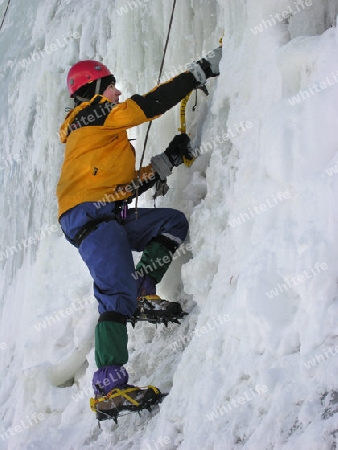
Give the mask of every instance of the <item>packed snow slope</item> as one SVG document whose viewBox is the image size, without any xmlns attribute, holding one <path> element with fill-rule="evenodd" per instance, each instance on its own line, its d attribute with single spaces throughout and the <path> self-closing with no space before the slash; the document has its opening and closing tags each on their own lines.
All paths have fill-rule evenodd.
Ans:
<svg viewBox="0 0 338 450">
<path fill-rule="evenodd" d="M 220 77 L 208 82 L 209 96 L 199 93 L 197 107 L 192 113 L 193 97 L 188 104 L 187 122 L 193 145 L 202 153 L 191 168 L 179 167 L 170 178 L 170 192 L 156 204 L 184 210 L 190 221 L 190 235 L 160 287 L 161 296 L 180 301 L 190 314 L 180 325 L 158 326 L 139 324 L 129 330 L 130 382 L 141 386 L 151 383 L 170 393 L 158 410 L 121 418 L 118 425 L 106 421 L 100 430 L 89 406 L 91 377 L 94 370 L 93 334 L 98 315 L 89 274 L 77 252 L 63 239 L 58 225 L 55 191 L 64 151 L 56 133 L 68 107 L 73 106 L 67 95 L 65 80 L 69 67 L 80 59 L 100 59 L 114 71 L 124 99 L 133 94 L 148 92 L 156 83 L 172 7 L 170 0 L 47 0 L 12 0 L 0 31 L 1 87 L 6 96 L 0 104 L 2 141 L 0 161 L 1 281 L 0 367 L 0 449 L 20 450 L 135 449 L 277 450 L 282 449 L 336 450 L 338 438 L 338 208 L 338 31 L 336 26 L 337 0 L 177 0 L 162 82 L 186 69 L 185 65 L 217 46 L 223 33 L 223 54 Z M 145 160 L 162 151 L 180 127 L 178 106 L 153 123 Z M 146 125 L 130 131 L 140 158 Z M 150 192 L 141 198 L 140 206 L 152 206 Z M 0 0 L 0 18 L 4 15 L 8 0 Z"/>
</svg>

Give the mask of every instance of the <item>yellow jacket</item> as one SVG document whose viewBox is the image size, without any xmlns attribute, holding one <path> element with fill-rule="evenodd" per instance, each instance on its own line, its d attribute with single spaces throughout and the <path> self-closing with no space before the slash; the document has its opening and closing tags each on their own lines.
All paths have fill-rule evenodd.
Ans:
<svg viewBox="0 0 338 450">
<path fill-rule="evenodd" d="M 114 104 L 104 97 L 96 94 L 89 102 L 84 102 L 68 113 L 60 129 L 60 138 L 62 143 L 66 143 L 65 155 L 60 177 L 57 187 L 57 194 L 59 206 L 58 216 L 60 217 L 63 213 L 81 203 L 106 201 L 111 202 L 128 198 L 133 195 L 131 182 L 139 177 L 141 181 L 155 178 L 155 173 L 150 164 L 137 173 L 135 151 L 128 139 L 126 130 L 132 127 L 156 118 L 184 98 L 196 85 L 193 75 L 189 73 L 184 73 L 156 88 L 144 96 L 136 95 L 119 104 Z"/>
</svg>

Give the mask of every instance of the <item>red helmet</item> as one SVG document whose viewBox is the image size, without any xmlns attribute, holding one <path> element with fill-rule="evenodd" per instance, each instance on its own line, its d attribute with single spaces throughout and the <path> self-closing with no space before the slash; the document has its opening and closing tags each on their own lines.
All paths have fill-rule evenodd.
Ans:
<svg viewBox="0 0 338 450">
<path fill-rule="evenodd" d="M 86 84 L 109 75 L 112 75 L 108 68 L 100 62 L 91 60 L 83 60 L 85 61 L 80 61 L 71 67 L 68 74 L 67 79 L 67 85 L 71 98 L 78 89 Z"/>
</svg>

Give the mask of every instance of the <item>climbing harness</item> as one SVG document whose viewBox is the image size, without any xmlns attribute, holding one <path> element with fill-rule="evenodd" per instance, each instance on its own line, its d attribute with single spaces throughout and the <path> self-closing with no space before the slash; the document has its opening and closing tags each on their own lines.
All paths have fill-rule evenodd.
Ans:
<svg viewBox="0 0 338 450">
<path fill-rule="evenodd" d="M 78 249 L 85 238 L 86 238 L 93 232 L 98 228 L 98 226 L 104 222 L 109 222 L 115 220 L 120 224 L 124 222 L 127 217 L 128 206 L 126 200 L 120 200 L 122 201 L 117 201 L 111 204 L 115 208 L 111 215 L 103 216 L 96 219 L 89 220 L 84 226 L 82 226 L 75 236 L 71 238 L 62 230 L 67 240 Z"/>
</svg>

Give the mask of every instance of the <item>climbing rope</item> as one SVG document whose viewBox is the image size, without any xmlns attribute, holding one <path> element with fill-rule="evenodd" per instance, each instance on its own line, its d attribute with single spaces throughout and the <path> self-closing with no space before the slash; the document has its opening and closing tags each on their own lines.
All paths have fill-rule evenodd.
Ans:
<svg viewBox="0 0 338 450">
<path fill-rule="evenodd" d="M 11 2 L 11 0 L 8 0 L 8 2 L 3 18 L 0 26 L 0 30 L 1 32 L 4 23 L 7 12 L 8 12 L 9 6 Z"/>
<path fill-rule="evenodd" d="M 157 82 L 157 85 L 159 85 L 164 65 L 165 58 L 168 46 L 171 31 L 174 15 L 177 0 L 173 0 L 173 3 L 171 16 L 169 24 L 167 36 L 164 48 L 163 55 Z M 150 129 L 152 124 L 151 120 L 148 125 L 147 131 L 145 137 L 142 155 L 141 156 L 139 170 L 139 175 L 144 160 L 145 152 L 149 136 Z M 136 218 L 137 218 L 138 193 L 138 188 L 136 191 L 135 207 L 136 211 L 135 210 Z"/>
<path fill-rule="evenodd" d="M 175 9 L 177 0 L 174 0 L 173 3 L 172 11 L 170 21 L 165 45 L 161 64 L 158 78 L 157 83 L 157 85 L 159 85 L 164 65 L 165 58 L 169 41 L 173 20 L 174 14 Z M 152 124 L 152 120 L 151 122 L 149 122 L 147 131 L 144 142 L 144 146 L 140 162 L 140 170 L 141 168 L 143 163 L 146 147 L 148 141 L 149 133 Z"/>
</svg>

